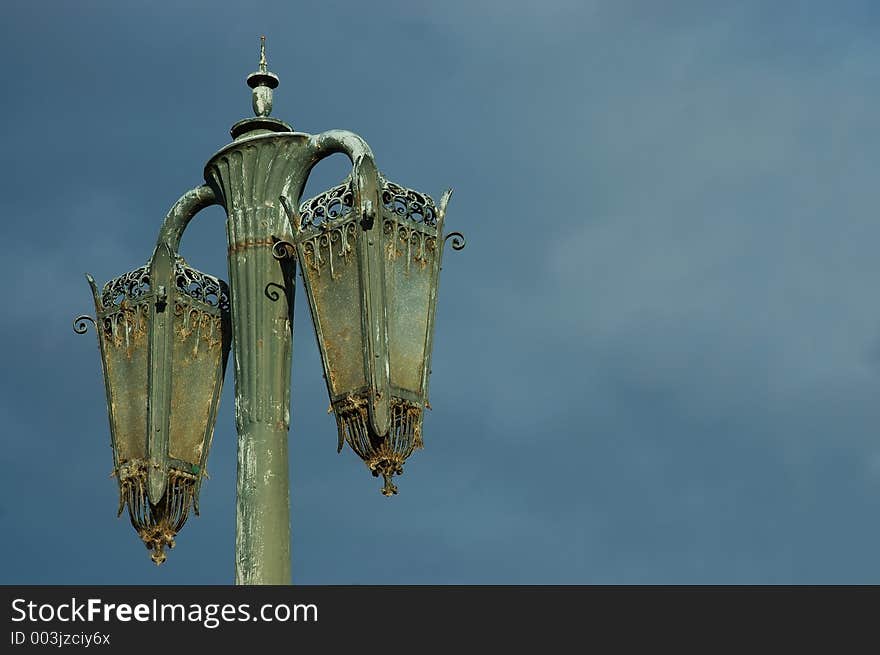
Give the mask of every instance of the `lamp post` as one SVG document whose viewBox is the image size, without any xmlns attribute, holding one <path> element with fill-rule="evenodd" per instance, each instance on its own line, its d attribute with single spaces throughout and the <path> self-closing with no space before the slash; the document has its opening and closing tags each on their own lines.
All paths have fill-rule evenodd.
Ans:
<svg viewBox="0 0 880 655">
<path fill-rule="evenodd" d="M 95 322 L 102 361 L 121 511 L 127 506 L 132 524 L 159 565 L 191 510 L 198 513 L 198 495 L 215 423 L 228 352 L 232 349 L 235 384 L 235 417 L 238 436 L 235 584 L 290 584 L 290 514 L 287 437 L 290 423 L 290 375 L 296 263 L 300 263 L 338 432 L 338 450 L 346 440 L 374 474 L 384 478 L 383 494 L 397 493 L 390 477 L 401 473 L 404 460 L 422 444 L 421 428 L 427 393 L 438 277 L 444 241 L 441 231 L 450 190 L 437 207 L 427 195 L 392 184 L 379 173 L 369 146 L 358 135 L 339 129 L 315 135 L 295 132 L 289 124 L 270 116 L 278 76 L 268 71 L 263 37 L 258 71 L 248 76 L 255 116 L 235 123 L 230 130 L 233 141 L 210 158 L 203 170 L 206 184 L 186 192 L 167 214 L 149 263 L 108 282 L 100 292 L 90 276 L 97 317 L 78 316 L 74 329 L 84 333 L 87 319 Z M 178 253 L 180 237 L 197 211 L 217 203 L 226 209 L 229 284 L 190 268 Z M 342 152 L 350 158 L 354 169 L 344 183 L 301 205 L 301 195 L 312 167 L 327 156 Z M 460 233 L 451 233 L 453 249 L 465 245 Z"/>
</svg>

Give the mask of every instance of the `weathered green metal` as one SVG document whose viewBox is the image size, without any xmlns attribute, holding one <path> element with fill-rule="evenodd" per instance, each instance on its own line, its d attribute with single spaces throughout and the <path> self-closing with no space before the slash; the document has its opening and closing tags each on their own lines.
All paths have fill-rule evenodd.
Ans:
<svg viewBox="0 0 880 655">
<path fill-rule="evenodd" d="M 190 221 L 198 212 L 207 207 L 217 204 L 217 199 L 213 190 L 207 184 L 190 190 L 183 194 L 172 207 L 166 216 L 161 226 L 157 241 L 157 246 L 164 243 L 173 252 L 178 252 L 181 238 Z"/>
<path fill-rule="evenodd" d="M 248 76 L 255 116 L 235 123 L 230 130 L 233 140 L 205 164 L 205 184 L 183 195 L 166 217 L 149 264 L 108 282 L 101 293 L 90 276 L 95 301 L 121 509 L 127 504 L 133 524 L 159 564 L 192 506 L 198 514 L 198 494 L 213 430 L 230 341 L 234 350 L 235 410 L 238 444 L 235 583 L 240 584 L 285 584 L 290 582 L 290 517 L 287 436 L 290 423 L 290 368 L 295 267 L 294 252 L 298 253 L 339 436 L 339 450 L 345 440 L 385 482 L 385 495 L 398 492 L 391 480 L 414 449 L 422 446 L 421 429 L 427 394 L 447 192 L 437 208 L 428 196 L 390 183 L 380 175 L 369 147 L 358 135 L 338 129 L 315 135 L 303 134 L 270 115 L 278 77 L 267 68 L 263 38 L 258 71 Z M 194 213 L 216 202 L 226 209 L 230 286 L 189 268 L 177 253 L 181 236 Z M 301 196 L 311 169 L 324 158 L 341 151 L 349 157 L 354 169 L 345 183 L 300 206 Z M 464 247 L 460 233 L 452 233 L 454 249 Z M 74 321 L 77 332 L 85 332 L 84 315 Z"/>
<path fill-rule="evenodd" d="M 337 419 L 339 450 L 345 440 L 365 462 L 373 474 L 384 478 L 382 493 L 388 496 L 398 493 L 391 477 L 402 473 L 404 463 L 414 450 L 423 447 L 422 433 L 423 411 L 428 404 L 428 382 L 440 265 L 443 247 L 442 226 L 451 190 L 443 195 L 439 209 L 429 196 L 398 186 L 380 176 L 371 153 L 365 148 L 352 156 L 353 172 L 342 184 L 302 204 L 297 212 L 287 202 L 297 256 L 300 262 L 332 407 Z M 453 241 L 455 249 L 463 248 L 463 241 Z"/>
<path fill-rule="evenodd" d="M 213 193 L 203 188 L 186 193 L 169 212 L 150 262 L 108 282 L 100 292 L 91 275 L 87 277 L 94 296 L 98 342 L 101 351 L 116 476 L 120 494 L 119 514 L 127 506 L 132 524 L 158 565 L 166 559 L 165 547 L 174 548 L 174 537 L 184 524 L 191 508 L 198 514 L 198 496 L 211 443 L 230 342 L 228 291 L 224 282 L 190 268 L 176 251 L 180 233 L 195 212 L 213 202 Z M 81 321 L 76 331 L 83 332 Z"/>
</svg>

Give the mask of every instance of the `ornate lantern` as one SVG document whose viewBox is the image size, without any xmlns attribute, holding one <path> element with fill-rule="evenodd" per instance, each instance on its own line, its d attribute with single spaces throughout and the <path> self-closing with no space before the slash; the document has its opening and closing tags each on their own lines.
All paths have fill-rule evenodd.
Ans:
<svg viewBox="0 0 880 655">
<path fill-rule="evenodd" d="M 95 322 L 105 383 L 112 442 L 114 471 L 119 487 L 119 515 L 127 505 L 131 523 L 151 553 L 151 559 L 158 565 L 166 559 L 165 548 L 174 548 L 174 537 L 183 526 L 191 510 L 198 514 L 198 496 L 213 433 L 230 344 L 229 295 L 226 283 L 189 267 L 167 243 L 160 242 L 148 264 L 107 282 L 100 292 L 91 276 L 87 276 L 95 300 L 96 320 L 84 315 L 75 320 L 75 331 L 85 333 L 87 319 Z"/>
<path fill-rule="evenodd" d="M 383 494 L 389 496 L 398 493 L 391 476 L 402 474 L 404 462 L 415 449 L 423 448 L 422 429 L 424 407 L 428 407 L 428 388 L 438 282 L 444 242 L 442 230 L 450 190 L 443 194 L 438 208 L 428 195 L 392 183 L 379 174 L 369 154 L 354 159 L 354 171 L 343 183 L 294 208 L 282 197 L 295 236 L 293 245 L 281 241 L 275 246 L 276 257 L 290 256 L 294 247 L 301 269 L 320 352 L 331 405 L 338 426 L 338 451 L 346 441 L 375 475 L 384 477 Z M 454 231 L 452 246 L 456 251 L 464 247 L 463 235 Z"/>
</svg>

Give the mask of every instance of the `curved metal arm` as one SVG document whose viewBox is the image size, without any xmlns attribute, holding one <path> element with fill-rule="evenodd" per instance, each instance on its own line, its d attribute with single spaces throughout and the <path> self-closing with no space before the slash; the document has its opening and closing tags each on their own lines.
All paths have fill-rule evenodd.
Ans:
<svg viewBox="0 0 880 655">
<path fill-rule="evenodd" d="M 304 186 L 309 173 L 314 166 L 323 159 L 335 153 L 345 154 L 353 164 L 352 178 L 355 195 L 356 209 L 364 229 L 370 229 L 379 211 L 381 195 L 381 185 L 379 181 L 379 174 L 372 151 L 364 139 L 355 133 L 345 130 L 331 130 L 309 137 L 309 146 L 312 151 L 313 160 L 303 182 Z M 299 226 L 292 225 L 296 233 Z"/>
<path fill-rule="evenodd" d="M 196 213 L 207 207 L 219 203 L 211 186 L 203 185 L 188 191 L 181 196 L 171 208 L 167 214 L 160 229 L 156 247 L 163 243 L 167 244 L 173 253 L 177 253 L 182 235 L 190 221 Z"/>
<path fill-rule="evenodd" d="M 358 159 L 363 158 L 374 160 L 374 156 L 369 146 L 363 138 L 352 132 L 345 130 L 330 130 L 317 135 L 312 135 L 309 139 L 309 146 L 314 154 L 314 161 L 313 166 L 319 161 L 333 154 L 338 153 L 346 154 L 353 164 L 356 164 Z"/>
</svg>

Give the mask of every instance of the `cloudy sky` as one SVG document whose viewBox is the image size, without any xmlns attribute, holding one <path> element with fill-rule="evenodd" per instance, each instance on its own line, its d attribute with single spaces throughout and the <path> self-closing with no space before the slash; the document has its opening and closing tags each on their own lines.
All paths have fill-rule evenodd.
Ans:
<svg viewBox="0 0 880 655">
<path fill-rule="evenodd" d="M 256 67 L 260 34 L 266 34 L 270 68 L 281 77 L 273 114 L 307 133 L 342 127 L 363 135 L 389 178 L 435 195 L 453 186 L 446 226 L 467 233 L 468 247 L 444 257 L 425 448 L 413 456 L 392 500 L 347 447 L 340 456 L 304 295 L 298 292 L 295 322 L 291 446 L 293 578 L 299 584 L 880 583 L 880 198 L 880 13 L 873 2 L 665 2 L 579 1 L 309 2 L 58 2 L 5 0 L 0 37 L 7 100 L 1 106 L 0 210 L 4 223 L 0 262 L 6 297 L 0 317 L 5 373 L 1 379 L 0 582 L 32 584 L 227 584 L 233 575 L 236 440 L 229 372 L 201 501 L 202 516 L 187 523 L 165 565 L 156 568 L 125 518 L 115 519 L 116 499 L 103 386 L 95 338 L 72 333 L 71 318 L 93 309 L 85 271 L 101 282 L 146 262 L 162 218 L 181 193 L 202 183 L 202 165 L 229 140 L 228 126 L 252 113 L 244 78 Z M 198 215 L 183 239 L 182 252 L 193 266 L 226 278 L 224 212 L 216 206 Z M 317 168 L 305 194 L 314 195 L 347 175 L 348 161 L 337 155 Z"/>
</svg>

